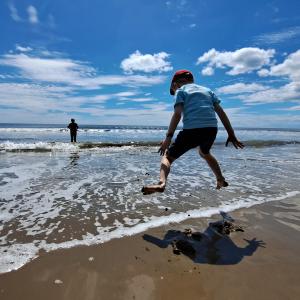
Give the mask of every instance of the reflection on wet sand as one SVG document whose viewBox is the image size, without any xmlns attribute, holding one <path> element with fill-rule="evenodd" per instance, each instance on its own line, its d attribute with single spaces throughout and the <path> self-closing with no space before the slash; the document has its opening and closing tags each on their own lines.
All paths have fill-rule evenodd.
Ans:
<svg viewBox="0 0 300 300">
<path fill-rule="evenodd" d="M 71 152 L 69 159 L 70 157 L 69 166 L 70 168 L 73 167 L 77 166 L 79 158 L 80 158 L 80 156 L 78 152 L 73 152 L 72 154 Z"/>
</svg>

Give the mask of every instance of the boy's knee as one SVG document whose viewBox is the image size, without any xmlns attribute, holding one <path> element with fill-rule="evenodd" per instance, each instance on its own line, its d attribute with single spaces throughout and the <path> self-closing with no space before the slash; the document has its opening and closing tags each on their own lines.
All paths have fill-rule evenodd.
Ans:
<svg viewBox="0 0 300 300">
<path fill-rule="evenodd" d="M 210 157 L 210 153 L 204 153 L 200 150 L 202 149 L 199 149 L 199 155 L 204 159 L 206 159 Z"/>
<path fill-rule="evenodd" d="M 168 155 L 168 153 L 166 153 L 164 157 L 164 159 L 166 159 L 170 165 L 177 159 L 175 158 L 174 158 Z"/>
</svg>

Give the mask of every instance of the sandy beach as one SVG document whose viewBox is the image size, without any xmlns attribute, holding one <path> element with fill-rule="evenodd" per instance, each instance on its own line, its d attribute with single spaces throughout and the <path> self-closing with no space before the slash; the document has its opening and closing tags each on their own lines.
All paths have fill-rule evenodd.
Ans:
<svg viewBox="0 0 300 300">
<path fill-rule="evenodd" d="M 38 258 L 16 271 L 0 275 L 0 291 L 1 299 L 84 299 L 88 300 L 95 299 L 299 299 L 300 293 L 299 277 L 300 273 L 300 202 L 299 197 L 288 200 L 272 202 L 238 210 L 230 214 L 236 219 L 235 224 L 243 226 L 245 232 L 234 232 L 227 236 L 213 237 L 209 243 L 194 240 L 196 251 L 195 256 L 179 255 L 174 254 L 172 247 L 165 237 L 178 238 L 186 228 L 192 228 L 193 232 L 210 234 L 207 230 L 208 223 L 221 219 L 219 215 L 211 218 L 191 219 L 179 224 L 174 223 L 133 236 L 116 239 L 96 246 L 80 247 L 40 254 Z"/>
</svg>

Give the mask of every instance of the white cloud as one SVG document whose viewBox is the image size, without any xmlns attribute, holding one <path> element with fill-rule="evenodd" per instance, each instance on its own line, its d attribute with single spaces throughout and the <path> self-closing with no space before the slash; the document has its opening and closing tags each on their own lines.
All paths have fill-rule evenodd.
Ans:
<svg viewBox="0 0 300 300">
<path fill-rule="evenodd" d="M 38 14 L 37 9 L 33 6 L 31 5 L 27 7 L 28 19 L 28 20 L 31 24 L 35 24 L 39 23 Z"/>
<path fill-rule="evenodd" d="M 285 102 L 289 101 L 296 102 L 300 102 L 300 50 L 297 51 L 288 55 L 282 63 L 275 65 L 271 66 L 269 70 L 267 69 L 261 69 L 258 73 L 259 76 L 264 77 L 270 76 L 287 77 L 290 82 L 286 84 L 279 87 L 270 88 L 260 91 L 255 92 L 249 95 L 240 95 L 239 98 L 243 101 L 247 103 L 262 103 Z"/>
<path fill-rule="evenodd" d="M 146 86 L 150 86 L 163 83 L 165 82 L 166 78 L 165 76 L 154 76 L 134 75 L 104 75 L 100 76 L 97 76 L 86 81 L 87 85 L 90 85 L 91 88 L 99 87 L 109 85 L 121 85 L 133 87 Z"/>
<path fill-rule="evenodd" d="M 77 96 L 70 87 L 62 87 L 50 85 L 28 84 L 0 84 L 0 105 L 4 107 L 0 111 L 0 117 L 3 122 L 11 122 L 16 119 L 20 122 L 55 123 L 63 123 L 75 114 L 80 114 L 76 119 L 81 123 L 95 123 L 99 122 L 99 116 L 104 124 L 153 125 L 158 124 L 167 126 L 172 113 L 172 103 L 158 102 L 151 104 L 143 104 L 143 101 L 135 101 L 142 103 L 141 107 L 133 107 L 124 109 L 118 108 L 109 108 L 102 105 L 107 101 L 115 101 L 119 97 L 126 95 L 133 98 L 127 99 L 126 103 L 140 99 L 147 100 L 142 98 L 135 98 L 136 91 L 125 91 L 117 93 L 107 94 L 100 94 L 93 96 Z M 246 108 L 239 107 L 226 109 L 226 113 L 230 116 L 233 126 L 266 127 L 278 127 L 278 124 L 284 124 L 285 127 L 294 127 L 300 125 L 300 120 L 298 116 L 292 114 L 284 115 L 273 114 L 271 115 L 247 113 Z M 297 106 L 289 110 L 293 113 L 297 112 Z M 89 107 L 84 106 L 89 103 Z"/>
<path fill-rule="evenodd" d="M 77 94 L 72 87 L 49 85 L 22 83 L 0 83 L 0 104 L 2 107 L 19 109 L 25 111 L 35 113 L 48 113 L 49 110 L 66 111 L 89 112 L 91 114 L 90 107 L 97 107 L 97 108 L 107 101 L 117 101 L 125 96 L 129 97 L 138 95 L 137 92 L 128 91 L 108 94 L 99 94 L 88 96 L 87 95 L 83 96 Z M 134 99 L 128 98 L 129 101 L 138 102 Z M 83 106 L 90 106 L 88 108 Z"/>
<path fill-rule="evenodd" d="M 193 23 L 188 26 L 191 28 L 195 28 L 197 25 L 194 23 Z"/>
<path fill-rule="evenodd" d="M 42 55 L 22 53 L 16 54 L 7 54 L 0 57 L 0 65 L 4 65 L 16 68 L 20 71 L 23 78 L 29 79 L 35 81 L 47 82 L 70 85 L 88 89 L 97 89 L 107 85 L 147 86 L 163 83 L 166 79 L 165 76 L 124 75 L 97 75 L 97 70 L 87 63 L 66 58 L 58 57 L 59 54 L 47 51 L 47 56 L 45 57 Z"/>
<path fill-rule="evenodd" d="M 265 68 L 261 69 L 257 72 L 259 76 L 263 77 L 274 76 L 282 78 L 285 82 L 288 78 L 288 82 L 280 86 L 270 86 L 254 83 L 247 84 L 243 83 L 238 83 L 221 87 L 217 91 L 224 94 L 235 94 L 237 99 L 241 100 L 248 105 L 253 105 L 271 103 L 300 103 L 300 50 L 298 50 L 285 57 L 284 61 L 281 63 L 272 65 L 269 69 Z M 281 110 L 298 111 L 298 105 L 294 106 Z"/>
<path fill-rule="evenodd" d="M 152 111 L 163 111 L 170 110 L 171 107 L 173 107 L 173 104 L 169 104 L 162 102 L 157 102 L 159 103 L 151 104 L 143 104 L 143 107 Z"/>
<path fill-rule="evenodd" d="M 208 76 L 212 76 L 214 74 L 214 70 L 213 68 L 208 66 L 208 67 L 203 68 L 201 72 L 203 74 L 201 75 Z"/>
<path fill-rule="evenodd" d="M 296 128 L 300 126 L 300 120 L 299 116 L 290 113 L 282 114 L 275 114 L 249 113 L 245 111 L 236 113 L 228 114 L 231 122 L 234 127 L 265 128 L 276 128 L 280 127 L 287 128 Z M 227 108 L 225 111 L 227 112 Z"/>
<path fill-rule="evenodd" d="M 37 84 L 19 83 L 0 83 L 0 104 L 5 107 L 14 107 L 29 112 L 29 111 L 36 112 L 45 112 L 49 109 L 59 107 L 58 103 L 62 103 L 62 99 L 71 91 L 68 87 L 59 87 L 47 85 L 43 86 Z"/>
<path fill-rule="evenodd" d="M 264 68 L 259 70 L 258 69 L 257 74 L 261 77 L 265 77 L 269 76 L 269 70 L 268 70 Z"/>
<path fill-rule="evenodd" d="M 251 94 L 247 95 L 239 95 L 238 98 L 242 100 L 244 102 L 248 104 L 256 104 L 275 103 L 296 101 L 300 101 L 300 84 L 298 83 L 292 82 L 290 83 L 277 88 L 271 88 L 261 91 L 255 92 Z"/>
<path fill-rule="evenodd" d="M 230 68 L 230 70 L 226 73 L 230 75 L 235 75 L 252 72 L 252 71 L 261 69 L 263 66 L 270 65 L 271 59 L 275 53 L 275 49 L 270 49 L 266 50 L 258 48 L 250 47 L 242 48 L 232 52 L 228 51 L 220 52 L 213 48 L 199 57 L 197 61 L 197 65 L 204 63 L 209 63 L 203 70 L 205 75 L 212 74 L 213 68 Z"/>
<path fill-rule="evenodd" d="M 73 61 L 69 59 L 59 58 L 45 58 L 27 55 L 27 54 L 22 53 L 20 54 L 7 54 L 3 56 L 0 60 L 0 64 L 17 68 L 21 70 L 23 76 L 30 79 L 35 80 L 60 83 L 67 83 L 81 86 L 80 80 L 90 74 L 93 70 L 93 69 L 79 62 Z"/>
<path fill-rule="evenodd" d="M 16 45 L 17 52 L 11 51 L 7 54 L 0 56 L 0 64 L 11 68 L 12 73 L 5 75 L 1 74 L 1 79 L 8 82 L 0 83 L 0 119 L 4 122 L 10 122 L 14 120 L 20 122 L 27 122 L 56 123 L 63 122 L 70 117 L 79 114 L 86 123 L 99 122 L 99 116 L 104 123 L 111 124 L 115 123 L 130 124 L 156 124 L 158 119 L 162 122 L 168 122 L 167 118 L 170 113 L 159 103 L 153 107 L 141 107 L 144 103 L 156 100 L 143 91 L 140 87 L 165 83 L 166 76 L 135 75 L 131 74 L 119 75 L 99 75 L 98 71 L 87 62 L 79 61 L 68 58 L 61 53 L 46 51 L 41 51 L 24 46 Z M 99 89 L 112 85 L 118 87 L 129 87 L 128 90 L 112 93 L 100 93 Z M 103 106 L 108 101 L 118 104 L 122 99 L 126 100 L 126 109 L 122 110 Z M 95 90 L 83 96 L 82 91 L 88 89 Z"/>
<path fill-rule="evenodd" d="M 255 83 L 248 84 L 242 83 L 235 83 L 235 84 L 224 86 L 217 89 L 217 93 L 226 94 L 234 94 L 251 93 L 268 89 L 270 87 Z"/>
<path fill-rule="evenodd" d="M 115 96 L 120 97 L 129 97 L 137 95 L 137 92 L 127 91 L 125 92 L 120 92 L 115 94 Z"/>
<path fill-rule="evenodd" d="M 266 75 L 277 76 L 287 76 L 293 81 L 299 81 L 300 83 L 300 50 L 297 50 L 297 51 L 287 56 L 283 63 L 275 65 L 271 67 L 269 72 L 267 73 L 266 71 Z"/>
<path fill-rule="evenodd" d="M 28 52 L 32 51 L 32 48 L 28 47 L 23 47 L 17 44 L 16 46 L 16 50 L 22 52 Z"/>
<path fill-rule="evenodd" d="M 300 26 L 296 26 L 296 27 L 287 28 L 287 29 L 277 32 L 268 33 L 262 34 L 256 37 L 255 36 L 255 41 L 260 44 L 277 44 L 282 43 L 297 37 L 300 36 Z"/>
<path fill-rule="evenodd" d="M 130 101 L 143 103 L 144 102 L 150 102 L 155 100 L 154 98 L 148 97 L 142 97 L 140 98 L 131 98 Z"/>
<path fill-rule="evenodd" d="M 13 20 L 17 22 L 23 21 L 22 20 L 18 13 L 17 9 L 13 3 L 9 3 L 8 5 L 10 12 L 10 14 Z"/>
<path fill-rule="evenodd" d="M 166 72 L 172 70 L 173 68 L 170 63 L 167 60 L 170 55 L 165 52 L 162 52 L 151 55 L 152 54 L 147 54 L 143 55 L 137 50 L 136 52 L 132 53 L 129 57 L 129 58 L 124 59 L 121 63 L 121 68 L 127 73 L 132 73 L 136 71 L 140 71 L 148 73 L 157 71 L 158 72 Z"/>
</svg>

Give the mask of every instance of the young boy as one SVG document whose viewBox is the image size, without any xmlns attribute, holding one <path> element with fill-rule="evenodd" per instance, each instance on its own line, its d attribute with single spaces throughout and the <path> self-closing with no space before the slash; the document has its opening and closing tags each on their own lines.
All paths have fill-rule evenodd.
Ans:
<svg viewBox="0 0 300 300">
<path fill-rule="evenodd" d="M 158 152 L 163 156 L 161 163 L 159 184 L 154 185 L 144 186 L 142 189 L 143 194 L 149 194 L 157 192 L 164 192 L 168 175 L 170 171 L 171 164 L 179 157 L 192 148 L 199 147 L 199 155 L 206 161 L 216 177 L 217 184 L 216 189 L 228 186 L 228 184 L 223 176 L 217 160 L 210 153 L 210 149 L 213 144 L 217 134 L 217 123 L 216 112 L 228 133 L 228 138 L 226 142 L 226 147 L 231 141 L 236 149 L 245 147 L 236 137 L 233 129 L 227 116 L 220 105 L 220 101 L 212 91 L 207 88 L 195 84 L 193 76 L 191 72 L 187 70 L 178 70 L 173 77 L 170 88 L 170 94 L 175 96 L 174 112 L 165 139 L 162 143 Z M 173 135 L 181 118 L 183 113 L 183 130 L 179 132 L 174 143 L 170 146 Z"/>
</svg>

